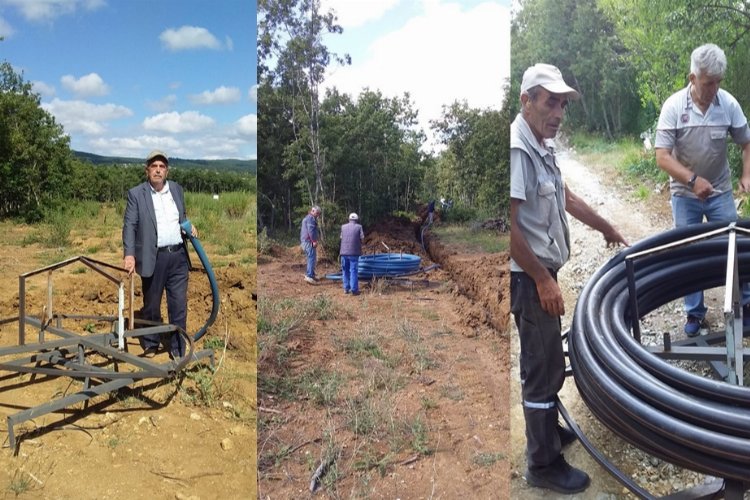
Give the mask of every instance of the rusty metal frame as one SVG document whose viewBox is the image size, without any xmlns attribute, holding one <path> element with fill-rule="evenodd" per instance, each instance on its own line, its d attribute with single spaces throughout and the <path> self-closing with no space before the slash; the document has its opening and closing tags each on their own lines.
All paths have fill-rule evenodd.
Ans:
<svg viewBox="0 0 750 500">
<path fill-rule="evenodd" d="M 91 398 L 118 390 L 146 379 L 164 379 L 172 377 L 192 363 L 207 358 L 214 367 L 214 351 L 209 349 L 196 351 L 192 336 L 175 326 L 134 319 L 134 278 L 123 269 L 88 257 L 79 256 L 19 275 L 19 317 L 0 319 L 0 325 L 18 321 L 18 345 L 0 348 L 0 371 L 11 372 L 6 378 L 32 373 L 31 383 L 36 382 L 36 374 L 50 377 L 67 376 L 82 383 L 80 391 L 7 416 L 9 446 L 17 453 L 19 442 L 13 429 L 16 425 L 48 413 L 58 411 L 80 402 L 88 403 Z M 52 272 L 79 261 L 118 287 L 118 316 L 70 315 L 54 312 Z M 150 334 L 174 332 L 186 338 L 187 350 L 183 358 L 162 363 L 128 353 L 126 339 Z M 26 312 L 26 284 L 29 277 L 47 273 L 47 290 L 46 305 L 41 317 L 31 316 Z M 113 330 L 107 333 L 91 334 L 78 333 L 63 328 L 64 319 L 90 319 L 110 323 Z M 27 344 L 26 327 L 38 329 L 38 342 Z M 128 303 L 126 308 L 124 299 L 126 280 L 128 291 Z M 98 357 L 97 364 L 89 362 L 90 357 Z M 127 278 L 118 278 L 123 272 Z M 0 387 L 0 392 L 9 389 Z"/>
</svg>

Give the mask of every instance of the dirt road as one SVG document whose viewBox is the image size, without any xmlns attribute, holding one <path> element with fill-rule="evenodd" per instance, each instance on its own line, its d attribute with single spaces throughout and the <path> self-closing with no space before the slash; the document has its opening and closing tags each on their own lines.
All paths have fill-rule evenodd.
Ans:
<svg viewBox="0 0 750 500">
<path fill-rule="evenodd" d="M 673 227 L 667 193 L 656 194 L 646 201 L 637 200 L 626 185 L 618 181 L 612 167 L 603 165 L 584 165 L 572 155 L 564 152 L 560 157 L 563 175 L 571 189 L 615 225 L 631 244 Z M 579 395 L 573 379 L 568 377 L 561 393 L 561 399 L 585 433 L 613 462 L 643 487 L 657 495 L 669 494 L 701 483 L 707 479 L 691 471 L 683 470 L 649 456 L 623 442 L 592 417 Z M 602 235 L 570 217 L 572 256 L 560 274 L 560 284 L 566 299 L 566 313 L 563 319 L 563 331 L 569 328 L 577 296 L 591 275 L 618 250 L 606 248 Z M 522 478 L 526 466 L 524 452 L 525 444 L 523 416 L 520 401 L 520 385 L 517 362 L 518 344 L 514 325 L 511 334 L 512 361 L 511 376 L 512 381 L 511 406 L 513 455 L 511 459 L 512 476 L 511 489 L 514 498 L 557 498 L 557 494 L 549 491 L 529 488 Z M 592 499 L 629 497 L 629 493 L 600 466 L 592 459 L 578 442 L 563 451 L 567 461 L 589 473 L 593 482 L 586 492 L 566 498 Z M 666 322 L 673 331 L 681 330 L 682 311 L 680 303 L 674 302 L 666 306 L 658 321 Z M 715 299 L 708 297 L 709 304 Z"/>
</svg>

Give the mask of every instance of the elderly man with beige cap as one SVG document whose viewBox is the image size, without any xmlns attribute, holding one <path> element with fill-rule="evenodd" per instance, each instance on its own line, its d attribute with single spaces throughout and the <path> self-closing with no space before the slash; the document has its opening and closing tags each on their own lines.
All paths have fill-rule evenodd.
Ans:
<svg viewBox="0 0 750 500">
<path fill-rule="evenodd" d="M 147 181 L 129 190 L 122 234 L 124 250 L 124 268 L 130 273 L 136 272 L 141 277 L 143 300 L 142 319 L 161 322 L 161 305 L 162 295 L 166 289 L 169 323 L 186 330 L 188 271 L 188 260 L 180 225 L 186 218 L 184 197 L 182 187 L 173 181 L 168 181 L 169 161 L 167 155 L 161 151 L 154 150 L 147 157 L 145 167 Z M 174 334 L 164 345 L 173 359 L 184 356 L 186 347 L 184 337 Z M 145 356 L 152 356 L 158 351 L 160 340 L 159 335 L 146 335 L 138 337 Z M 193 225 L 192 236 L 197 237 L 197 230 Z"/>
<path fill-rule="evenodd" d="M 511 125 L 511 308 L 519 333 L 521 349 L 520 370 L 527 443 L 527 470 L 525 476 L 527 484 L 569 494 L 585 490 L 591 481 L 586 473 L 567 464 L 561 452 L 562 447 L 575 441 L 575 434 L 559 424 L 556 396 L 564 381 L 565 364 L 561 336 L 561 317 L 564 313 L 564 301 L 557 279 L 557 273 L 570 256 L 570 240 L 566 211 L 579 220 L 602 233 L 608 245 L 628 244 L 618 231 L 568 188 L 564 182 L 555 155 L 553 139 L 559 131 L 568 102 L 579 98 L 578 92 L 566 84 L 559 69 L 552 65 L 540 63 L 528 68 L 524 73 L 520 93 L 521 111 Z"/>
</svg>

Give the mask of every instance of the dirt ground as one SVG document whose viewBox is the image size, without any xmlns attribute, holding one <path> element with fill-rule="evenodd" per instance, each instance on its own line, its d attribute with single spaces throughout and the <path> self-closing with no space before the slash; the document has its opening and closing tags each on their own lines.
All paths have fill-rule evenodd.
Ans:
<svg viewBox="0 0 750 500">
<path fill-rule="evenodd" d="M 509 313 L 507 255 L 465 254 L 446 247 L 427 235 L 428 253 L 424 252 L 417 237 L 419 224 L 393 219 L 366 229 L 365 252 L 404 252 L 419 255 L 423 267 L 439 262 L 441 268 L 400 281 L 362 283 L 361 296 L 344 295 L 340 281 L 322 279 L 316 286 L 304 283 L 304 257 L 298 248 L 275 247 L 270 256 L 259 256 L 260 311 L 284 306 L 301 308 L 311 301 L 327 304 L 332 312 L 327 319 L 308 319 L 283 342 L 289 358 L 287 369 L 264 358 L 264 347 L 259 348 L 259 499 L 307 498 L 316 495 L 334 498 L 442 499 L 469 498 L 509 498 L 509 476 L 508 353 L 507 319 Z M 321 381 L 333 373 L 345 381 L 334 396 L 323 402 L 283 395 L 261 379 L 275 375 L 294 381 L 314 366 Z M 372 412 L 384 422 L 385 431 L 361 432 L 352 425 L 353 406 L 372 403 L 377 408 Z M 403 446 L 394 445 L 402 422 L 420 423 L 425 429 L 421 445 Z M 321 462 L 326 464 L 318 493 L 310 493 L 311 478 Z M 339 268 L 320 255 L 317 275 L 339 272 Z M 352 345 L 372 339 L 367 356 L 354 355 Z M 369 376 L 399 380 L 391 385 L 367 382 Z M 260 345 L 267 341 L 259 328 Z M 267 323 L 261 312 L 260 324 Z"/>
<path fill-rule="evenodd" d="M 648 200 L 637 200 L 630 186 L 619 180 L 611 165 L 584 165 L 572 154 L 565 153 L 560 156 L 562 173 L 571 189 L 611 222 L 631 244 L 645 238 L 672 228 L 671 214 L 666 186 L 659 186 Z M 560 395 L 563 403 L 589 439 L 618 467 L 648 491 L 657 496 L 672 494 L 714 480 L 691 471 L 679 468 L 650 456 L 624 442 L 593 418 L 580 397 L 573 379 L 569 376 Z M 560 272 L 559 279 L 565 297 L 566 313 L 563 319 L 563 331 L 569 328 L 578 294 L 594 272 L 619 250 L 606 248 L 602 235 L 570 217 L 572 257 Z M 513 498 L 539 499 L 561 497 L 554 492 L 528 487 L 522 476 L 526 469 L 524 423 L 520 399 L 520 385 L 517 360 L 519 348 L 516 327 L 512 325 L 511 411 L 512 423 L 511 491 Z M 568 462 L 586 471 L 591 476 L 592 484 L 585 492 L 567 497 L 579 499 L 636 498 L 592 459 L 579 443 L 574 443 L 563 451 Z M 648 315 L 642 322 L 644 328 L 656 332 L 671 331 L 674 339 L 684 335 L 682 329 L 684 318 L 681 300 L 669 303 Z M 705 295 L 712 327 L 720 328 L 722 290 L 712 290 Z"/>
<path fill-rule="evenodd" d="M 4 446 L 0 453 L 0 498 L 44 498 L 67 499 L 94 498 L 204 499 L 215 498 L 252 498 L 256 495 L 255 370 L 255 267 L 226 265 L 215 269 L 221 301 L 218 319 L 195 348 L 201 349 L 206 341 L 216 346 L 216 373 L 207 370 L 208 361 L 195 364 L 180 376 L 165 380 L 144 380 L 127 389 L 94 398 L 86 410 L 79 404 L 58 412 L 42 415 L 14 427 L 18 443 L 16 451 L 9 448 L 6 420 L 0 426 Z M 54 313 L 112 315 L 117 313 L 117 288 L 98 274 L 77 263 L 52 272 Z M 64 260 L 71 252 L 18 243 L 32 230 L 28 227 L 6 223 L 0 249 L 4 267 L 0 280 L 0 319 L 18 317 L 18 275 Z M 0 377 L 0 416 L 4 417 L 78 391 L 81 383 L 68 378 L 19 376 L 1 372 Z M 204 272 L 196 271 L 190 273 L 188 330 L 195 333 L 209 317 L 212 302 L 208 281 Z M 27 287 L 27 313 L 39 316 L 44 313 L 47 294 L 47 274 L 30 278 Z M 65 320 L 62 327 L 82 334 L 109 331 L 109 326 L 102 322 Z M 10 346 L 18 344 L 18 320 L 0 326 L 0 346 Z M 95 238 L 77 233 L 73 238 L 73 248 L 108 248 Z M 89 257 L 114 265 L 122 265 L 119 251 L 102 250 Z M 142 352 L 136 341 L 128 342 L 128 352 L 136 355 Z M 38 332 L 27 328 L 26 342 L 36 342 Z M 169 363 L 166 352 L 152 359 L 158 363 Z M 136 310 L 141 304 L 140 290 L 136 292 Z M 115 233 L 100 239 L 118 241 Z M 192 252 L 193 264 L 200 266 L 197 256 Z M 227 349 L 221 349 L 219 339 L 226 341 Z M 211 245 L 205 247 L 211 259 Z"/>
</svg>

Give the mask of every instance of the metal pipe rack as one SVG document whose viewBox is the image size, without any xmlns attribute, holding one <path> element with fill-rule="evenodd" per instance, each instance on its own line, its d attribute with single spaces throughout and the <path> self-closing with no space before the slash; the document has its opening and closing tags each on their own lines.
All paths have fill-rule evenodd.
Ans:
<svg viewBox="0 0 750 500">
<path fill-rule="evenodd" d="M 64 376 L 80 382 L 80 389 L 73 394 L 22 410 L 7 417 L 9 446 L 17 453 L 19 442 L 14 430 L 15 426 L 43 415 L 58 411 L 82 402 L 87 406 L 90 399 L 131 385 L 146 379 L 166 379 L 174 376 L 190 364 L 208 358 L 214 366 L 214 354 L 212 350 L 195 350 L 194 337 L 174 325 L 160 324 L 135 318 L 133 275 L 128 275 L 124 269 L 86 257 L 80 256 L 19 275 L 19 316 L 0 320 L 0 326 L 18 321 L 18 345 L 0 348 L 0 371 L 10 372 L 3 379 L 13 378 L 25 374 L 32 374 L 31 383 L 37 382 L 36 376 L 57 377 Z M 117 287 L 117 314 L 113 316 L 71 315 L 54 312 L 52 272 L 75 263 L 83 264 Z M 186 356 L 161 363 L 128 353 L 127 340 L 149 334 L 174 334 L 185 336 L 187 346 Z M 30 277 L 47 273 L 46 303 L 41 317 L 27 314 L 27 281 Z M 64 320 L 83 320 L 110 323 L 112 331 L 96 334 L 72 331 L 63 327 Z M 38 333 L 36 342 L 28 343 L 26 333 L 30 328 Z M 8 390 L 8 386 L 0 388 L 0 392 Z"/>
</svg>

